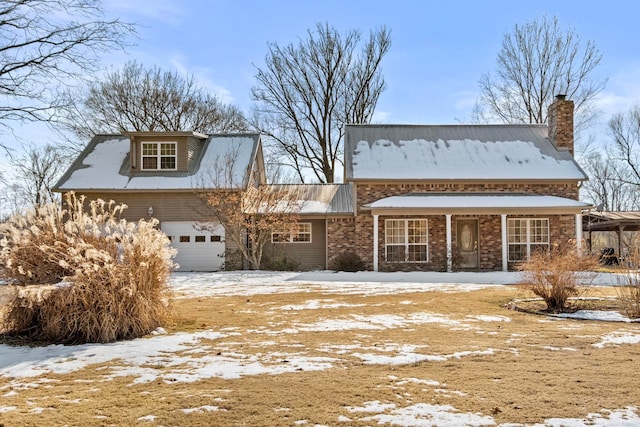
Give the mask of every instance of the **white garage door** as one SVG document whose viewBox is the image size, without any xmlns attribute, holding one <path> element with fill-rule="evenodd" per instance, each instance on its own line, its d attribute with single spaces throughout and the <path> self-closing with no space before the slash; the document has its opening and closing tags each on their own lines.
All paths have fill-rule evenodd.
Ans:
<svg viewBox="0 0 640 427">
<path fill-rule="evenodd" d="M 178 271 L 215 271 L 219 270 L 223 267 L 225 246 L 224 241 L 224 230 L 222 226 L 218 224 L 210 223 L 205 224 L 186 221 L 161 222 L 161 229 L 171 239 L 171 246 L 177 250 L 177 254 L 173 261 L 179 265 Z"/>
</svg>

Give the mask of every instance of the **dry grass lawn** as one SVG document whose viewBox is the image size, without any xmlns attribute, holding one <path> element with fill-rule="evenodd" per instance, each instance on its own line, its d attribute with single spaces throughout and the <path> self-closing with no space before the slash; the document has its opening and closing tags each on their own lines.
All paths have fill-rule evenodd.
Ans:
<svg viewBox="0 0 640 427">
<path fill-rule="evenodd" d="M 492 418 L 495 423 L 541 423 L 553 417 L 582 418 L 593 413 L 639 405 L 638 368 L 640 364 L 640 344 L 593 346 L 611 334 L 640 334 L 640 324 L 560 319 L 504 309 L 503 305 L 513 298 L 531 296 L 516 286 L 501 286 L 477 291 L 453 293 L 431 292 L 365 296 L 309 292 L 175 300 L 176 320 L 169 332 L 209 330 L 233 332 L 219 339 L 205 341 L 202 350 L 212 357 L 233 353 L 262 356 L 269 354 L 273 365 L 286 364 L 289 354 L 335 359 L 327 369 L 314 371 L 302 370 L 279 374 L 248 375 L 235 379 L 210 378 L 188 383 L 158 379 L 138 385 L 131 376 L 110 376 L 115 362 L 87 367 L 69 374 L 15 380 L 0 376 L 1 408 L 14 408 L 0 413 L 0 426 L 118 425 L 208 426 L 379 425 L 378 412 L 366 412 L 372 401 L 402 409 L 416 404 L 449 405 L 459 412 Z M 407 320 L 387 327 L 367 328 L 366 323 L 391 314 Z M 332 321 L 358 319 L 365 323 L 355 328 L 319 327 Z M 429 356 L 411 360 L 393 359 L 407 353 Z M 616 295 L 612 290 L 602 288 L 590 292 Z M 152 367 L 160 372 L 171 367 L 159 365 Z M 315 307 L 307 304 L 311 300 L 320 301 Z"/>
</svg>

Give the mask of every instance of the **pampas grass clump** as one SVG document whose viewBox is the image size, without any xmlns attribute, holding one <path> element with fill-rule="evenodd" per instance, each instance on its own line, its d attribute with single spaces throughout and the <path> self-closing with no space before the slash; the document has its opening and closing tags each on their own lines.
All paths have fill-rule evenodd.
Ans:
<svg viewBox="0 0 640 427">
<path fill-rule="evenodd" d="M 158 222 L 141 220 L 136 223 L 117 218 L 126 206 L 100 200 L 91 201 L 87 210 L 84 205 L 85 199 L 69 193 L 66 197 L 65 207 L 54 204 L 36 209 L 22 216 L 16 216 L 0 226 L 0 277 L 18 288 L 2 321 L 5 330 L 37 340 L 61 343 L 110 342 L 144 336 L 165 323 L 169 317 L 167 281 L 173 264 L 171 260 L 175 253 L 165 235 L 157 229 Z"/>
</svg>

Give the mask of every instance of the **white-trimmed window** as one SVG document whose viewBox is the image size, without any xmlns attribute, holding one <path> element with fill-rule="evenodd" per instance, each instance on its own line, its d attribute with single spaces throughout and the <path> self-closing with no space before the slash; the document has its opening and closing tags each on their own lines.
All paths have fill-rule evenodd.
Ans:
<svg viewBox="0 0 640 427">
<path fill-rule="evenodd" d="M 141 159 L 142 170 L 175 170 L 177 167 L 177 142 L 143 142 L 141 149 L 142 150 Z"/>
<path fill-rule="evenodd" d="M 298 229 L 297 233 L 292 234 L 288 232 L 273 232 L 271 238 L 272 243 L 311 243 L 312 239 L 312 227 L 311 223 L 298 223 Z"/>
<path fill-rule="evenodd" d="M 549 251 L 549 220 L 545 218 L 516 218 L 514 219 L 508 219 L 508 257 L 509 261 L 524 261 L 529 259 L 531 255 L 537 251 Z"/>
<path fill-rule="evenodd" d="M 428 225 L 426 219 L 389 219 L 385 221 L 385 258 L 387 262 L 428 262 Z"/>
</svg>

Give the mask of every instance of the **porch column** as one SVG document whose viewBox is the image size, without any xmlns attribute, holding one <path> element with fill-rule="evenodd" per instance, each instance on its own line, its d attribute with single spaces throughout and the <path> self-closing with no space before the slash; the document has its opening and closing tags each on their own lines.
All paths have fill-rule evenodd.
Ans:
<svg viewBox="0 0 640 427">
<path fill-rule="evenodd" d="M 508 243 L 507 220 L 507 214 L 501 214 L 501 233 L 502 255 L 502 271 L 508 271 Z"/>
<path fill-rule="evenodd" d="M 378 244 L 378 219 L 379 215 L 375 214 L 373 216 L 373 270 L 377 272 L 378 270 L 378 255 L 379 251 Z"/>
<path fill-rule="evenodd" d="M 582 214 L 577 214 L 575 215 L 576 227 L 576 249 L 579 255 L 580 253 L 581 255 L 582 243 L 583 236 L 582 219 Z"/>
<path fill-rule="evenodd" d="M 447 272 L 452 272 L 452 229 L 451 224 L 452 214 L 446 214 L 446 246 L 447 268 Z"/>
</svg>

